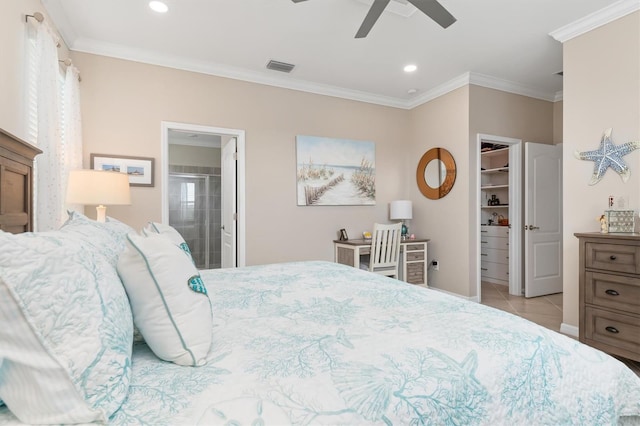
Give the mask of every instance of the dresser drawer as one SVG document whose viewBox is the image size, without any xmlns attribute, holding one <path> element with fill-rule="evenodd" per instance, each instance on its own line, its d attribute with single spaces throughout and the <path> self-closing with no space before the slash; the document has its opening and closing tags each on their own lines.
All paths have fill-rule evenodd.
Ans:
<svg viewBox="0 0 640 426">
<path fill-rule="evenodd" d="M 424 243 L 417 243 L 413 244 L 407 244 L 406 247 L 406 251 L 424 251 L 425 249 L 426 244 Z"/>
<path fill-rule="evenodd" d="M 600 343 L 632 352 L 638 354 L 640 353 L 640 317 L 636 316 L 621 314 L 587 306 L 585 309 L 585 338 Z"/>
<path fill-rule="evenodd" d="M 481 235 L 480 239 L 481 243 L 481 248 L 492 248 L 508 250 L 508 238 L 498 237 L 494 237 L 485 235 Z"/>
<path fill-rule="evenodd" d="M 481 277 L 491 278 L 496 279 L 508 281 L 509 279 L 509 264 L 504 264 L 491 262 L 481 261 Z"/>
<path fill-rule="evenodd" d="M 640 313 L 640 278 L 606 274 L 602 273 L 587 271 L 585 274 L 585 303 L 602 307 L 633 313 Z"/>
<path fill-rule="evenodd" d="M 481 236 L 485 235 L 488 236 L 492 236 L 507 237 L 509 233 L 509 228 L 506 226 L 481 226 L 481 231 L 480 229 Z"/>
<path fill-rule="evenodd" d="M 425 255 L 424 251 L 420 251 L 416 252 L 407 252 L 406 255 L 406 260 L 409 261 L 413 261 L 424 260 L 425 256 Z"/>
<path fill-rule="evenodd" d="M 585 245 L 585 268 L 616 272 L 632 273 L 636 274 L 640 273 L 640 246 L 613 244 L 608 244 L 588 242 Z"/>
<path fill-rule="evenodd" d="M 485 247 L 481 247 L 481 260 L 483 261 L 499 263 L 508 264 L 509 262 L 509 254 L 508 250 L 487 248 Z"/>
</svg>

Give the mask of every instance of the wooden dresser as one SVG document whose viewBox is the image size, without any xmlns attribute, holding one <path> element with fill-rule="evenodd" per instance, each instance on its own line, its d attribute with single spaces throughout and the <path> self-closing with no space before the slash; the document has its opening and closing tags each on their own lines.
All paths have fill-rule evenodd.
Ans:
<svg viewBox="0 0 640 426">
<path fill-rule="evenodd" d="M 575 233 L 579 240 L 580 253 L 579 300 L 579 341 L 609 353 L 640 361 L 640 234 Z"/>
<path fill-rule="evenodd" d="M 0 229 L 7 232 L 18 233 L 32 231 L 32 196 L 33 160 L 36 155 L 43 151 L 0 129 Z"/>
</svg>

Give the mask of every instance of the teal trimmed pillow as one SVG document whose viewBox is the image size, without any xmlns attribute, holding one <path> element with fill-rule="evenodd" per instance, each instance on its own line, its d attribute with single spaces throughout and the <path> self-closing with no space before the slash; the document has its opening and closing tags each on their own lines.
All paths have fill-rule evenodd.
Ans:
<svg viewBox="0 0 640 426">
<path fill-rule="evenodd" d="M 183 250 L 187 254 L 194 264 L 196 263 L 193 259 L 191 251 L 188 245 L 185 241 L 183 237 L 176 229 L 171 226 L 160 223 L 154 222 L 148 222 L 147 226 L 142 231 L 144 235 L 155 234 L 159 234 L 164 235 L 177 246 Z"/>
<path fill-rule="evenodd" d="M 197 366 L 204 365 L 212 342 L 212 311 L 205 285 L 190 258 L 165 235 L 153 233 L 143 236 L 132 233 L 127 236 L 127 247 L 118 260 L 117 269 L 126 290 L 132 309 L 134 322 L 150 349 L 161 359 L 188 366 Z"/>
</svg>

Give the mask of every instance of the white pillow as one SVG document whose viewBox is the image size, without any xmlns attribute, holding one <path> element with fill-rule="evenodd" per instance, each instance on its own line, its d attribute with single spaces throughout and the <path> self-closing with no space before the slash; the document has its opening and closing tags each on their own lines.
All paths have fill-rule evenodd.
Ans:
<svg viewBox="0 0 640 426">
<path fill-rule="evenodd" d="M 106 257 L 77 235 L 58 231 L 13 235 L 0 231 L 0 352 L 0 398 L 20 421 L 30 424 L 107 422 L 110 416 L 120 407 L 128 392 L 131 368 L 132 332 L 133 325 L 128 299 L 115 269 Z"/>
<path fill-rule="evenodd" d="M 151 233 L 147 236 L 142 236 L 132 233 L 127 236 L 127 247 L 119 259 L 117 268 L 128 295 L 133 313 L 134 322 L 149 347 L 159 358 L 182 365 L 193 366 L 205 365 L 212 339 L 212 314 L 210 301 L 207 295 L 206 288 L 190 258 L 165 235 Z"/>
<path fill-rule="evenodd" d="M 160 234 L 164 235 L 170 239 L 173 243 L 187 253 L 192 260 L 193 261 L 191 250 L 180 233 L 176 229 L 171 226 L 160 223 L 154 222 L 148 222 L 147 226 L 142 231 L 144 235 L 155 234 Z"/>
</svg>

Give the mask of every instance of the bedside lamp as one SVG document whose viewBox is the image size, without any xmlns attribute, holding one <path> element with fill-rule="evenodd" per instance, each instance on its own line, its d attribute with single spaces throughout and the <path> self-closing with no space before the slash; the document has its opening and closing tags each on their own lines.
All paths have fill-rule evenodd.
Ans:
<svg viewBox="0 0 640 426">
<path fill-rule="evenodd" d="M 408 219 L 412 219 L 412 202 L 409 200 L 398 200 L 390 202 L 390 220 L 402 220 L 402 239 L 406 239 L 408 229 L 404 222 L 404 221 Z"/>
<path fill-rule="evenodd" d="M 70 171 L 68 182 L 66 200 L 70 204 L 96 205 L 97 217 L 97 222 L 105 222 L 106 218 L 106 209 L 105 205 L 127 205 L 131 204 L 130 197 L 129 178 L 127 174 L 117 172 L 82 169 Z"/>
</svg>

